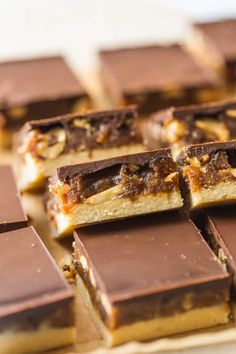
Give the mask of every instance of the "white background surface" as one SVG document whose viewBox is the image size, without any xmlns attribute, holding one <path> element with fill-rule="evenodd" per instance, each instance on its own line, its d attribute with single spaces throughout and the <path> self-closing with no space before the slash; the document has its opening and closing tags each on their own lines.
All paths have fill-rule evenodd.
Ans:
<svg viewBox="0 0 236 354">
<path fill-rule="evenodd" d="M 131 44 L 153 43 L 159 41 L 169 41 L 181 39 L 187 34 L 190 19 L 201 20 L 221 17 L 236 16 L 236 0 L 191 0 L 82 0 L 0 0 L 0 61 L 13 58 L 36 56 L 40 54 L 59 53 L 64 54 L 75 69 L 79 71 L 84 77 L 96 66 L 96 50 L 102 47 L 119 46 Z M 183 352 L 190 354 L 236 354 L 236 344 L 230 344 L 208 348 L 194 349 Z"/>
</svg>

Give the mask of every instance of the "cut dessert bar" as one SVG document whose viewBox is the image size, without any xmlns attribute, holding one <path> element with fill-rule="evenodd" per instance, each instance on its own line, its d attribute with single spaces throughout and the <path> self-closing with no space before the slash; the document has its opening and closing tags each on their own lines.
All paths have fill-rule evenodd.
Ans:
<svg viewBox="0 0 236 354">
<path fill-rule="evenodd" d="M 144 150 L 136 122 L 137 112 L 134 107 L 127 107 L 129 108 L 86 113 L 87 114 L 71 114 L 49 119 L 40 120 L 27 122 L 19 134 L 17 140 L 17 149 L 22 161 L 22 167 L 20 175 L 20 186 L 22 190 L 33 189 L 42 186 L 48 176 L 52 175 L 56 168 L 66 165 L 84 162 L 92 160 L 98 160 L 115 156 L 142 151 Z"/>
<path fill-rule="evenodd" d="M 228 303 L 231 278 L 192 223 L 182 218 L 178 212 L 171 212 L 158 215 L 150 215 L 122 221 L 92 226 L 74 231 L 75 242 L 74 247 L 74 263 L 78 285 L 91 313 L 96 320 L 107 342 L 111 346 L 134 340 L 143 341 L 178 333 L 228 323 L 230 311 Z"/>
<path fill-rule="evenodd" d="M 201 23 L 195 23 L 194 28 L 193 35 L 191 39 L 190 45 L 194 53 L 204 62 L 221 74 L 226 80 L 229 85 L 235 85 L 236 75 L 236 46 L 235 42 L 236 30 L 236 19 L 224 19 L 216 21 Z"/>
<path fill-rule="evenodd" d="M 0 123 L 1 145 L 10 144 L 9 133 L 19 128 L 26 120 L 33 119 L 44 118 L 72 112 L 89 105 L 89 98 L 87 94 L 76 77 L 69 68 L 63 57 L 58 56 L 54 57 L 46 57 L 5 62 L 0 62 Z"/>
<path fill-rule="evenodd" d="M 138 104 L 140 113 L 144 115 L 172 105 L 180 105 L 211 101 L 216 100 L 221 98 L 221 82 L 215 72 L 199 65 L 183 47 L 177 44 L 163 46 L 157 45 L 132 48 L 127 48 L 112 50 L 104 50 L 100 52 L 102 79 L 105 87 L 112 102 L 118 104 L 128 104 L 133 103 Z"/>
<path fill-rule="evenodd" d="M 179 176 L 176 165 L 173 160 L 169 148 L 160 150 L 124 156 L 82 164 L 66 166 L 58 169 L 51 179 L 49 188 L 50 192 L 47 207 L 49 217 L 52 223 L 57 229 L 58 234 L 61 235 L 70 232 L 77 227 L 99 222 L 141 214 L 145 214 L 164 210 L 180 208 L 183 204 L 179 187 Z"/>
<path fill-rule="evenodd" d="M 150 118 L 145 131 L 145 141 L 147 146 L 152 149 L 171 146 L 173 154 L 176 158 L 182 147 L 187 145 L 215 141 L 223 141 L 236 138 L 236 101 L 221 101 L 219 102 L 209 103 L 194 105 L 179 107 L 172 107 L 153 114 Z"/>
<path fill-rule="evenodd" d="M 220 204 L 227 204 L 236 202 L 236 140 L 223 142 L 199 144 L 189 146 L 183 149 L 183 150 L 179 156 L 179 160 L 182 165 L 183 176 L 188 189 L 188 193 L 190 208 L 199 208 L 217 205 Z"/>
<path fill-rule="evenodd" d="M 1 285 L 0 298 L 0 342 L 1 354 L 17 354 L 30 353 L 47 350 L 73 343 L 75 337 L 75 333 L 73 308 L 73 295 L 72 291 L 57 267 L 54 261 L 33 228 L 29 227 L 0 234 L 1 263 L 0 272 Z"/>
<path fill-rule="evenodd" d="M 22 228 L 27 226 L 28 222 L 27 218 L 23 209 L 20 197 L 15 181 L 13 172 L 11 166 L 0 166 L 0 233 Z"/>
</svg>

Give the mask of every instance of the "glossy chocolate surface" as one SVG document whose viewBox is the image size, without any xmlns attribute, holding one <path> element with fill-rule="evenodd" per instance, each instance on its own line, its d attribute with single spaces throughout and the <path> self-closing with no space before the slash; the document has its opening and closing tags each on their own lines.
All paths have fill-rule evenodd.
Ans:
<svg viewBox="0 0 236 354">
<path fill-rule="evenodd" d="M 84 176 L 116 165 L 125 164 L 131 164 L 144 165 L 151 160 L 157 158 L 171 158 L 171 153 L 170 149 L 159 149 L 159 150 L 128 155 L 125 155 L 108 159 L 80 164 L 76 165 L 71 165 L 59 168 L 57 170 L 55 174 L 52 178 L 52 182 L 58 179 L 63 181 L 67 179 L 73 178 L 73 176 L 77 175 Z"/>
<path fill-rule="evenodd" d="M 0 302 L 0 323 L 4 328 L 4 323 L 17 321 L 28 316 L 29 320 L 35 314 L 40 317 L 43 315 L 49 314 L 52 309 L 55 310 L 55 306 L 60 303 L 71 302 L 73 297 L 72 291 L 57 266 L 55 262 L 44 245 L 34 229 L 31 227 L 21 229 L 1 234 L 0 241 L 0 277 L 1 281 Z"/>
<path fill-rule="evenodd" d="M 68 123 L 76 118 L 83 119 L 89 122 L 95 120 L 93 121 L 105 120 L 110 118 L 114 116 L 118 118 L 123 116 L 128 117 L 130 116 L 137 117 L 137 111 L 135 106 L 131 106 L 126 108 L 114 109 L 103 111 L 93 111 L 83 114 L 82 113 L 68 114 L 61 116 L 45 119 L 35 120 L 27 122 L 25 126 L 25 130 L 38 129 L 46 130 L 59 126 L 64 126 L 64 124 Z"/>
<path fill-rule="evenodd" d="M 0 233 L 16 229 L 22 228 L 27 226 L 28 221 L 23 209 L 20 196 L 17 188 L 12 169 L 10 166 L 0 166 Z"/>
</svg>

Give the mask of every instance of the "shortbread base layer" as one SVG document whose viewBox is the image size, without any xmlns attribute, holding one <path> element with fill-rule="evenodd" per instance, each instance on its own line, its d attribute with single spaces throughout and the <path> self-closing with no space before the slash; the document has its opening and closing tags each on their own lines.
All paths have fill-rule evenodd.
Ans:
<svg viewBox="0 0 236 354">
<path fill-rule="evenodd" d="M 90 314 L 94 321 L 99 331 L 105 340 L 107 346 L 110 347 L 116 346 L 131 341 L 146 341 L 171 335 L 211 327 L 229 322 L 230 309 L 228 303 L 223 303 L 213 306 L 193 309 L 185 312 L 162 318 L 155 318 L 145 321 L 138 321 L 131 324 L 122 326 L 112 330 L 106 327 L 92 303 L 88 291 L 79 275 L 77 277 L 77 285 Z"/>
<path fill-rule="evenodd" d="M 226 204 L 234 203 L 236 200 L 236 182 L 226 182 L 224 183 L 220 183 L 214 186 L 210 186 L 207 188 L 203 188 L 198 192 L 194 192 L 193 194 L 190 190 L 190 205 L 191 209 L 199 208 L 203 208 L 211 206 Z"/>
<path fill-rule="evenodd" d="M 33 331 L 5 331 L 0 333 L 0 350 L 1 354 L 27 354 L 39 352 L 61 347 L 74 343 L 75 337 L 76 332 L 74 327 L 58 328 L 51 328 L 46 326 Z"/>
<path fill-rule="evenodd" d="M 38 160 L 34 159 L 30 154 L 25 155 L 25 160 L 24 164 L 21 169 L 19 186 L 22 191 L 27 191 L 34 190 L 38 189 L 44 185 L 46 179 L 53 174 L 57 167 L 58 168 L 64 166 L 91 161 L 100 160 L 126 154 L 131 154 L 146 151 L 145 147 L 141 144 L 135 144 L 118 147 L 109 148 L 101 149 L 95 149 L 91 151 L 88 150 L 76 153 L 70 152 L 72 153 L 64 154 L 54 159 Z"/>
<path fill-rule="evenodd" d="M 55 219 L 57 230 L 57 237 L 63 236 L 72 232 L 77 227 L 87 226 L 87 225 L 110 220 L 127 218 L 128 217 L 143 214 L 147 214 L 155 212 L 160 212 L 165 210 L 176 209 L 182 207 L 183 201 L 179 191 L 175 191 L 168 193 L 159 193 L 155 195 L 141 195 L 134 200 L 127 198 L 120 198 L 110 199 L 100 203 L 92 204 L 84 202 L 79 204 L 70 214 L 58 213 L 55 215 Z"/>
</svg>

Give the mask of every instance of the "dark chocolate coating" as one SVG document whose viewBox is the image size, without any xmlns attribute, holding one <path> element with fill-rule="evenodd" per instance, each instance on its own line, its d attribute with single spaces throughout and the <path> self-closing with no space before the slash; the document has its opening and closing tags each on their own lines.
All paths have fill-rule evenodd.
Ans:
<svg viewBox="0 0 236 354">
<path fill-rule="evenodd" d="M 75 240 L 75 250 L 80 254 L 84 254 L 92 268 L 99 288 L 106 293 L 111 303 L 117 303 L 127 300 L 154 294 L 172 293 L 174 297 L 187 290 L 192 291 L 197 288 L 203 288 L 207 291 L 218 292 L 229 287 L 229 275 L 225 272 L 214 254 L 191 222 L 183 219 L 177 211 L 158 215 L 152 215 L 80 229 L 74 232 Z"/>
<path fill-rule="evenodd" d="M 33 228 L 29 227 L 1 234 L 0 241 L 0 277 L 1 281 L 0 302 L 0 324 L 2 328 L 8 322 L 21 321 L 21 315 L 24 320 L 26 316 L 34 318 L 34 316 L 44 316 L 57 306 L 66 302 L 70 303 L 73 297 L 72 291 L 61 273 L 52 257 Z"/>
<path fill-rule="evenodd" d="M 137 111 L 135 106 L 129 106 L 131 107 L 117 109 L 113 109 L 104 111 L 96 111 L 88 112 L 84 114 L 80 113 L 68 114 L 61 116 L 50 118 L 37 120 L 33 120 L 26 123 L 24 128 L 26 132 L 27 131 L 34 129 L 40 129 L 44 130 L 51 129 L 59 125 L 60 126 L 64 126 L 62 125 L 68 123 L 71 121 L 77 118 L 88 120 L 88 121 L 93 120 L 101 120 L 110 116 L 126 116 L 131 115 L 135 117 L 137 117 Z"/>
<path fill-rule="evenodd" d="M 208 143 L 191 145 L 185 148 L 183 156 L 181 156 L 180 157 L 180 161 L 184 155 L 184 157 L 201 157 L 202 155 L 209 154 L 220 151 L 225 151 L 229 153 L 235 154 L 236 150 L 236 140 L 231 140 L 233 141 L 215 142 L 210 142 Z"/>
<path fill-rule="evenodd" d="M 89 162 L 75 165 L 71 165 L 63 167 L 57 169 L 56 173 L 52 177 L 52 181 L 59 179 L 60 180 L 64 181 L 67 179 L 73 178 L 73 176 L 78 175 L 82 176 L 99 171 L 106 168 L 117 165 L 121 164 L 130 163 L 140 165 L 144 165 L 152 159 L 159 158 L 163 158 L 167 157 L 171 158 L 171 152 L 168 148 L 166 149 L 161 149 L 149 152 L 144 152 L 135 154 L 125 155 L 117 157 L 96 161 Z"/>
<path fill-rule="evenodd" d="M 28 222 L 27 218 L 25 214 L 22 206 L 20 197 L 15 181 L 12 169 L 10 166 L 0 166 L 0 233 L 5 232 L 16 229 L 19 229 L 27 226 Z"/>
<path fill-rule="evenodd" d="M 200 30 L 203 35 L 206 39 L 211 41 L 214 46 L 223 57 L 226 62 L 236 61 L 236 47 L 235 43 L 236 29 L 236 19 L 225 19 L 223 20 L 216 21 L 201 23 L 196 23 L 195 26 L 198 30 Z"/>
</svg>

